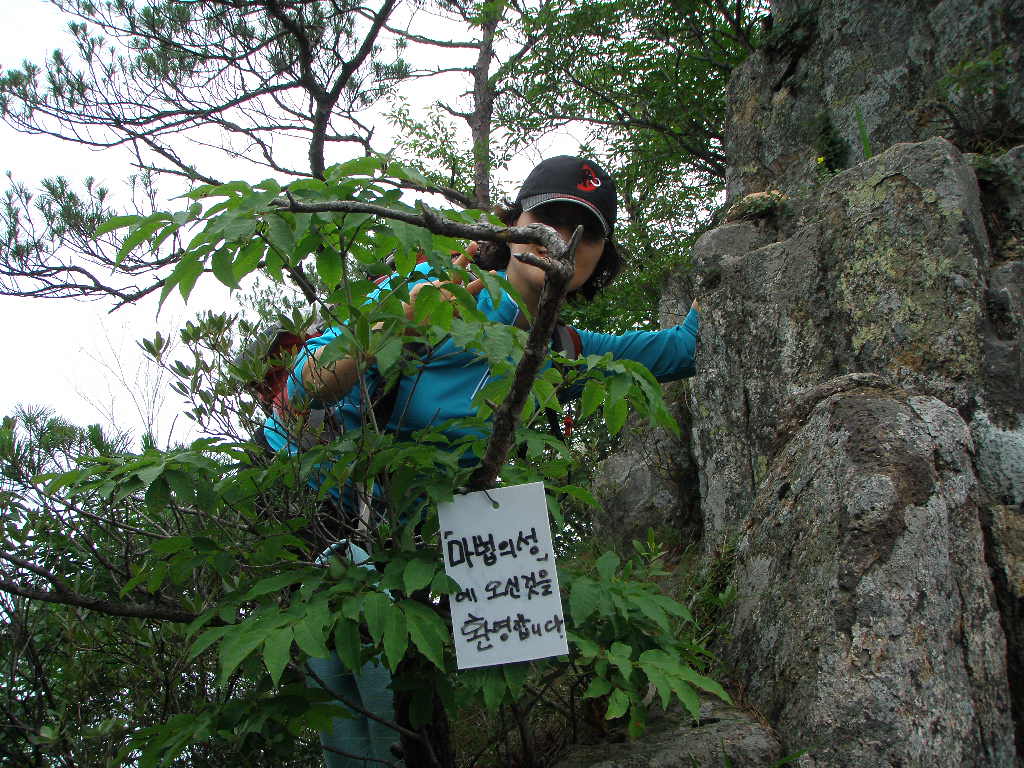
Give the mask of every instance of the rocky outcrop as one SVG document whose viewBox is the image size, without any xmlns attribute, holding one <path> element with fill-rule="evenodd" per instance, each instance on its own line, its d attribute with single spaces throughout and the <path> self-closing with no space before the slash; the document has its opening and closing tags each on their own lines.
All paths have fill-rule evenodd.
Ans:
<svg viewBox="0 0 1024 768">
<path fill-rule="evenodd" d="M 965 151 L 986 151 L 1024 142 L 1024 13 L 1022 0 L 941 0 L 937 2 L 849 2 L 845 0 L 773 0 L 773 24 L 764 44 L 732 77 L 728 86 L 731 117 L 726 123 L 728 197 L 738 199 L 752 192 L 778 189 L 801 201 L 827 174 L 848 168 L 899 142 L 919 142 L 938 135 L 948 138 Z"/>
<path fill-rule="evenodd" d="M 849 746 L 815 758 L 823 765 L 849 765 L 853 753 L 875 754 L 876 764 L 1012 765 L 1011 691 L 1018 717 L 1022 709 L 1021 678 L 1006 673 L 1024 667 L 1020 571 L 1021 457 L 1024 453 L 1021 270 L 1016 250 L 1016 209 L 993 210 L 993 190 L 983 193 L 972 164 L 947 140 L 936 138 L 916 144 L 901 144 L 830 179 L 803 209 L 804 222 L 788 233 L 768 220 L 730 222 L 704 236 L 694 247 L 694 270 L 674 283 L 663 299 L 668 317 L 697 294 L 704 304 L 700 375 L 691 382 L 692 450 L 698 466 L 706 552 L 740 539 L 738 592 L 756 603 L 737 612 L 734 643 L 723 646 L 723 656 L 736 663 L 737 679 L 783 736 L 785 749 L 808 745 L 794 736 L 828 731 L 830 722 L 845 724 L 833 736 Z M 884 483 L 877 468 L 830 451 L 843 428 L 813 427 L 822 397 L 837 408 L 836 379 L 855 372 L 882 377 L 887 391 L 854 436 L 888 468 Z M 778 509 L 796 486 L 792 451 L 803 456 L 800 474 L 830 485 L 809 515 L 822 529 L 778 528 Z M 949 449 L 930 444 L 926 425 L 912 425 L 904 403 L 942 405 L 947 432 L 958 424 L 964 436 L 954 475 L 946 478 Z M 882 504 L 896 504 L 877 529 L 834 541 L 842 517 Z M 948 551 L 920 545 L 910 520 L 949 521 L 926 535 L 944 539 Z M 1014 186 L 1007 171 L 1021 152 L 1015 150 L 990 162 L 990 185 Z M 857 560 L 870 578 L 857 578 L 860 597 L 852 597 L 840 571 Z M 959 488 L 963 498 L 938 501 L 920 479 Z M 951 716 L 935 697 L 947 686 L 966 695 Z M 858 626 L 838 604 L 874 606 Z M 878 747 L 874 731 L 882 725 L 903 747 Z M 934 754 L 924 747 L 923 722 L 945 747 Z M 885 481 L 910 500 L 878 500 Z M 893 551 L 900 553 L 902 576 L 882 570 Z M 856 708 L 836 708 L 836 698 L 855 699 Z M 956 670 L 947 661 L 952 652 L 966 659 Z M 780 626 L 794 626 L 796 635 L 781 639 Z M 784 566 L 754 552 L 776 552 Z M 942 578 L 932 572 L 937 563 L 947 564 Z M 930 637 L 906 629 L 929 626 Z M 999 221 L 996 251 L 989 236 Z"/>
<path fill-rule="evenodd" d="M 697 294 L 704 305 L 701 339 L 701 374 L 692 381 L 693 449 L 701 470 L 701 495 L 707 547 L 715 546 L 745 523 L 764 473 L 776 426 L 787 416 L 783 405 L 794 395 L 838 375 L 858 371 L 878 373 L 907 388 L 938 397 L 987 430 L 997 420 L 1001 429 L 1010 426 L 1001 402 L 990 408 L 986 396 L 990 384 L 980 330 L 988 322 L 986 297 L 991 257 L 977 185 L 969 164 L 951 144 L 938 138 L 918 144 L 902 144 L 829 180 L 809 214 L 809 222 L 783 241 L 767 242 L 776 233 L 747 222 L 728 224 L 705 235 L 693 249 L 694 271 L 671 286 L 663 301 L 667 315 Z M 1004 462 L 1004 452 L 992 446 L 994 469 Z"/>
<path fill-rule="evenodd" d="M 778 741 L 770 729 L 749 714 L 715 699 L 702 699 L 700 719 L 696 722 L 678 713 L 671 713 L 652 721 L 641 742 L 595 745 L 574 747 L 566 757 L 557 763 L 557 768 L 719 768 L 730 765 L 746 768 L 770 768 L 783 756 Z"/>
<path fill-rule="evenodd" d="M 872 765 L 1012 766 L 1013 732 L 1006 678 L 1005 643 L 985 564 L 970 433 L 957 412 L 937 399 L 857 376 L 840 378 L 813 390 L 807 403 L 820 399 L 795 433 L 785 436 L 761 484 L 738 548 L 737 603 L 726 660 L 746 686 L 746 698 L 784 734 L 787 747 L 809 747 L 817 765 Z"/>
<path fill-rule="evenodd" d="M 728 211 L 721 225 L 702 236 L 692 251 L 693 269 L 675 276 L 663 296 L 663 317 L 676 318 L 696 296 L 703 305 L 699 371 L 678 408 L 691 419 L 682 441 L 658 440 L 659 452 L 694 458 L 705 553 L 735 548 L 738 602 L 720 649 L 739 691 L 777 728 L 785 754 L 809 747 L 816 766 L 1013 766 L 1024 745 L 1024 145 L 1024 106 L 1022 2 L 1015 0 L 867 3 L 773 1 L 774 26 L 764 47 L 737 71 L 730 83 Z M 619 469 L 654 500 L 659 488 L 635 453 Z M 666 499 L 677 505 L 687 491 L 673 489 Z"/>
<path fill-rule="evenodd" d="M 702 523 L 696 465 L 693 455 L 689 450 L 679 450 L 690 442 L 686 435 L 680 438 L 632 418 L 627 423 L 623 448 L 606 459 L 594 484 L 594 490 L 604 502 L 593 514 L 595 530 L 601 538 L 627 548 L 632 540 L 644 540 L 648 529 L 675 532 L 680 541 L 688 543 L 700 540 Z M 680 382 L 667 388 L 666 397 L 674 402 L 674 415 L 686 431 L 691 420 L 685 410 L 687 382 Z M 628 524 L 624 524 L 622 509 L 629 509 Z"/>
</svg>

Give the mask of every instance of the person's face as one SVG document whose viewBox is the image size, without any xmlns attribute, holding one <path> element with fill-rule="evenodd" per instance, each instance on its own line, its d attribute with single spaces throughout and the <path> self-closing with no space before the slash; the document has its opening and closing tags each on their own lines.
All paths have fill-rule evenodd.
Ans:
<svg viewBox="0 0 1024 768">
<path fill-rule="evenodd" d="M 584 232 L 575 254 L 575 272 L 567 291 L 576 290 L 586 282 L 593 273 L 601 257 L 605 243 L 601 225 L 595 216 L 582 206 L 564 202 L 554 202 L 521 213 L 515 223 L 516 227 L 540 222 L 554 228 L 565 241 L 569 240 L 578 225 L 584 225 Z M 522 291 L 525 286 L 538 293 L 544 282 L 544 272 L 538 268 L 524 263 L 513 257 L 509 262 L 507 273 L 513 284 L 522 281 L 523 285 L 516 285 Z M 540 256 L 546 256 L 545 248 L 536 244 L 509 244 L 513 254 L 531 251 Z"/>
</svg>

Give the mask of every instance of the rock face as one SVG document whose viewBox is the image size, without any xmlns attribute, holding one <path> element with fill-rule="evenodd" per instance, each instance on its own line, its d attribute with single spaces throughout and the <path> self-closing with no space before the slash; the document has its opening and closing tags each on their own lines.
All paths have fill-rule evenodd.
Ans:
<svg viewBox="0 0 1024 768">
<path fill-rule="evenodd" d="M 1010 414 L 999 405 L 990 406 L 982 329 L 988 321 L 986 295 L 990 253 L 977 184 L 969 164 L 951 144 L 938 138 L 918 144 L 902 144 L 829 180 L 809 213 L 808 222 L 784 240 L 763 244 L 774 232 L 751 223 L 737 222 L 708 233 L 694 246 L 694 272 L 674 285 L 664 299 L 667 312 L 696 293 L 705 305 L 701 336 L 701 374 L 692 381 L 694 451 L 701 469 L 701 495 L 707 547 L 714 546 L 743 526 L 768 466 L 767 459 L 789 397 L 836 376 L 857 371 L 879 373 L 906 388 L 936 396 L 988 430 L 1011 428 Z M 992 467 L 1013 461 L 993 448 Z"/>
<path fill-rule="evenodd" d="M 730 79 L 729 99 L 733 119 L 727 120 L 728 192 L 730 199 L 769 189 L 779 189 L 800 199 L 819 182 L 819 171 L 841 171 L 898 142 L 918 142 L 937 135 L 951 139 L 965 151 L 990 151 L 992 147 L 1024 143 L 1024 4 L 1021 0 L 941 0 L 937 2 L 849 2 L 845 0 L 775 0 L 772 4 L 773 25 L 765 43 Z"/>
<path fill-rule="evenodd" d="M 678 714 L 671 714 L 651 723 L 642 741 L 637 744 L 623 743 L 575 747 L 568 756 L 557 764 L 557 768 L 718 768 L 728 765 L 746 768 L 768 768 L 783 756 L 778 741 L 771 731 L 748 714 L 714 699 L 706 699 L 701 702 L 701 719 L 697 724 Z"/>
<path fill-rule="evenodd" d="M 727 138 L 729 215 L 692 249 L 693 269 L 671 280 L 663 298 L 663 318 L 674 318 L 697 296 L 703 305 L 699 371 L 678 406 L 691 420 L 684 441 L 657 440 L 661 454 L 694 457 L 698 493 L 660 485 L 633 452 L 618 469 L 651 505 L 699 504 L 705 553 L 735 546 L 738 601 L 721 652 L 738 691 L 778 729 L 785 755 L 809 747 L 815 766 L 1010 766 L 1024 753 L 1024 145 L 1024 82 L 1024 5 L 1018 0 L 867 3 L 778 0 L 769 41 L 732 76 Z M 629 497 L 616 507 L 628 526 Z"/>
<path fill-rule="evenodd" d="M 1013 762 L 1010 698 L 1019 722 L 1024 703 L 1021 678 L 1006 671 L 1024 669 L 1024 590 L 1020 584 L 1024 391 L 1022 285 L 1014 211 L 986 206 L 972 164 L 944 138 L 899 145 L 826 181 L 788 232 L 767 222 L 733 222 L 706 234 L 694 247 L 694 272 L 680 277 L 664 297 L 668 314 L 697 294 L 704 305 L 700 375 L 691 382 L 692 452 L 697 460 L 706 552 L 739 538 L 741 550 L 737 589 L 757 601 L 736 615 L 735 643 L 723 649 L 753 701 L 780 730 L 786 751 L 809 745 L 793 736 L 833 733 L 826 744 L 845 743 L 814 756 L 818 765 L 848 766 L 856 753 L 875 756 L 866 764 L 1009 765 Z M 821 387 L 853 371 L 878 375 L 897 392 L 946 406 L 945 422 L 957 421 L 966 436 L 957 474 L 940 482 L 971 490 L 967 496 L 936 501 L 917 486 L 921 474 L 942 478 L 942 461 L 921 464 L 933 448 L 912 461 L 897 452 L 886 419 L 906 422 L 906 411 L 878 404 L 877 423 L 858 432 L 857 439 L 890 463 L 890 486 L 911 488 L 913 503 L 885 498 L 875 468 L 837 459 L 807 416 Z M 767 507 L 778 505 L 794 451 L 804 453 L 802 473 L 833 484 L 811 515 L 851 516 L 879 505 L 902 503 L 871 536 L 830 538 L 841 521 L 814 533 L 777 526 Z M 940 514 L 952 521 L 927 535 L 947 539 L 948 552 L 926 547 L 913 539 L 911 520 Z M 753 552 L 790 553 L 822 542 L 839 547 L 826 556 L 833 570 L 823 572 L 820 557 L 793 557 L 783 569 Z M 866 576 L 856 582 L 863 594 L 850 598 L 840 564 L 863 561 Z M 1021 156 L 1019 148 L 993 161 L 989 172 L 1005 186 L 1014 175 L 1003 170 Z M 858 624 L 835 606 L 840 600 L 874 606 Z M 899 551 L 903 575 L 916 574 L 918 581 L 872 570 Z M 959 598 L 940 605 L 907 597 L 933 595 L 936 590 Z M 771 616 L 804 634 L 782 641 Z M 928 439 L 929 430 L 918 424 L 906 445 Z M 981 651 L 960 627 L 977 627 Z M 948 563 L 945 577 L 930 573 L 937 559 Z M 857 701 L 854 708 L 836 708 L 835 700 Z M 998 251 L 989 235 L 998 219 Z M 914 628 L 928 626 L 933 636 L 914 635 Z M 924 748 L 928 732 L 941 749 Z M 950 653 L 963 660 L 959 669 L 950 666 Z M 764 584 L 783 584 L 774 597 Z M 983 578 L 991 565 L 1001 577 Z M 780 614 L 783 594 L 790 609 Z"/>
<path fill-rule="evenodd" d="M 985 565 L 970 433 L 957 412 L 938 400 L 854 376 L 834 380 L 813 391 L 817 403 L 799 429 L 784 439 L 760 486 L 739 551 L 736 581 L 739 597 L 726 657 L 749 687 L 745 694 L 785 737 L 787 747 L 809 747 L 817 765 L 904 765 L 1009 766 L 1014 759 L 1004 640 Z"/>
<path fill-rule="evenodd" d="M 686 542 L 699 540 L 702 534 L 696 463 L 690 451 L 680 449 L 680 440 L 670 433 L 631 421 L 627 425 L 623 449 L 609 457 L 602 465 L 601 472 L 594 485 L 594 490 L 605 502 L 594 514 L 595 529 L 602 538 L 627 547 L 632 540 L 643 540 L 648 529 L 673 530 Z M 667 397 L 675 400 L 675 416 L 685 430 L 692 419 L 680 409 L 685 405 L 685 382 L 670 386 Z M 629 509 L 628 525 L 623 524 L 622 509 Z M 685 436 L 682 444 L 689 443 Z"/>
</svg>

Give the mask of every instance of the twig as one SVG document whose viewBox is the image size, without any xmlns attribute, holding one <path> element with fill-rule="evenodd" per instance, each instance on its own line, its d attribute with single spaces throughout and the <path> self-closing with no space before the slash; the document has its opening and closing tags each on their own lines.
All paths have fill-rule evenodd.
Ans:
<svg viewBox="0 0 1024 768">
<path fill-rule="evenodd" d="M 330 687 L 307 663 L 305 667 L 307 672 L 312 676 L 322 689 L 334 697 L 346 707 L 375 721 L 409 738 L 420 741 L 425 741 L 424 737 L 420 734 L 404 727 L 395 722 L 388 720 L 357 704 Z"/>
<path fill-rule="evenodd" d="M 379 763 L 392 768 L 398 768 L 400 764 L 378 758 L 375 758 L 363 755 L 359 755 L 352 753 L 333 747 L 321 742 L 322 748 L 328 752 L 356 760 L 367 761 L 375 763 Z"/>
</svg>

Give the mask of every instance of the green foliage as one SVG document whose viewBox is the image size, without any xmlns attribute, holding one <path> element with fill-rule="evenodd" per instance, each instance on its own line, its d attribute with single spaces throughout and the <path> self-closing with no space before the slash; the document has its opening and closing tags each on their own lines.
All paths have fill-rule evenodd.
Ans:
<svg viewBox="0 0 1024 768">
<path fill-rule="evenodd" d="M 864 159 L 870 159 L 874 154 L 872 149 L 868 132 L 861 109 L 858 104 L 855 108 L 855 114 L 858 130 L 858 134 Z"/>
<path fill-rule="evenodd" d="M 989 51 L 984 55 L 957 63 L 940 79 L 935 88 L 935 102 L 945 117 L 947 133 L 962 151 L 992 154 L 1006 150 L 1024 141 L 1018 122 L 1011 117 L 1009 108 L 1010 84 L 1019 78 L 1015 57 L 1003 46 Z"/>
<path fill-rule="evenodd" d="M 629 714 L 628 727 L 631 738 L 640 735 L 646 721 L 645 698 L 652 686 L 665 709 L 676 698 L 696 720 L 699 716 L 698 690 L 707 691 L 729 702 L 729 698 L 719 684 L 702 674 L 707 668 L 710 658 L 695 633 L 697 626 L 689 610 L 682 604 L 660 592 L 653 579 L 666 573 L 660 569 L 658 553 L 650 554 L 637 544 L 637 555 L 623 563 L 614 552 L 606 552 L 596 560 L 592 575 L 567 573 L 566 585 L 574 628 L 570 637 L 580 656 L 577 666 L 592 675 L 582 698 L 600 698 L 607 701 L 606 719 L 614 719 Z"/>
<path fill-rule="evenodd" d="M 849 145 L 836 129 L 827 111 L 821 111 L 815 119 L 813 127 L 814 141 L 814 148 L 820 163 L 828 173 L 836 173 L 848 167 L 849 159 Z"/>
<path fill-rule="evenodd" d="M 560 659 L 472 672 L 472 680 L 480 691 L 455 726 L 460 743 L 468 744 L 475 765 L 541 764 L 572 741 L 618 740 L 643 733 L 649 708 L 679 702 L 695 717 L 696 697 L 707 693 L 729 699 L 709 677 L 712 659 L 706 650 L 705 599 L 697 593 L 712 591 L 712 574 L 691 572 L 688 560 L 672 561 L 652 530 L 644 541 L 634 541 L 631 555 L 625 559 L 606 551 L 593 539 L 577 543 L 573 557 L 565 559 L 559 573 L 571 624 L 569 665 Z"/>
<path fill-rule="evenodd" d="M 296 269 L 313 275 L 325 298 L 316 309 L 341 331 L 320 362 L 346 357 L 377 368 L 384 378 L 414 372 L 419 360 L 406 351 L 409 338 L 433 345 L 448 337 L 488 361 L 495 379 L 477 395 L 475 416 L 418 431 L 409 441 L 381 432 L 366 412 L 363 425 L 295 456 L 263 457 L 236 430 L 259 419 L 244 393 L 244 382 L 260 378 L 267 361 L 234 361 L 236 319 L 208 312 L 182 329 L 181 338 L 192 359 L 171 359 L 171 345 L 161 335 L 142 343 L 145 350 L 177 376 L 175 386 L 195 404 L 189 416 L 214 435 L 181 447 L 132 453 L 96 434 L 51 422 L 35 440 L 42 447 L 69 440 L 76 448 L 63 463 L 41 465 L 19 475 L 22 487 L 6 524 L 19 558 L 60 564 L 67 581 L 41 576 L 43 584 L 111 604 L 132 604 L 174 642 L 179 670 L 202 677 L 206 697 L 190 697 L 150 718 L 126 710 L 115 764 L 137 754 L 141 766 L 171 765 L 204 753 L 280 756 L 339 711 L 322 690 L 302 685 L 306 659 L 336 653 L 349 670 L 375 658 L 394 672 L 396 690 L 409 692 L 413 728 L 429 721 L 439 700 L 451 716 L 479 697 L 493 710 L 519 701 L 531 676 L 570 673 L 588 678 L 587 698 L 605 698 L 608 719 L 629 714 L 631 734 L 642 729 L 647 685 L 655 686 L 664 705 L 674 696 L 693 710 L 697 689 L 725 695 L 703 672 L 707 660 L 688 610 L 650 585 L 655 559 L 602 556 L 592 572 L 565 571 L 573 656 L 526 666 L 456 673 L 445 599 L 457 588 L 440 567 L 436 508 L 467 482 L 476 456 L 482 455 L 488 416 L 505 395 L 526 339 L 519 328 L 487 322 L 469 292 L 451 285 L 452 303 L 433 290 L 421 293 L 411 321 L 402 306 L 420 253 L 441 280 L 462 277 L 448 255 L 457 243 L 396 220 L 349 213 L 291 213 L 281 207 L 286 190 L 274 181 L 199 186 L 184 211 L 112 219 L 98 230 L 128 229 L 122 255 L 175 237 L 183 244 L 180 258 L 163 290 L 188 297 L 200 279 L 215 279 L 231 287 L 256 270 L 275 282 Z M 651 373 L 633 362 L 591 357 L 562 361 L 537 375 L 516 436 L 520 458 L 503 472 L 504 483 L 545 480 L 555 521 L 563 521 L 562 506 L 596 504 L 589 492 L 570 481 L 570 452 L 536 425 L 564 391 L 581 392 L 581 421 L 600 419 L 610 434 L 620 430 L 630 409 L 666 428 L 677 429 Z M 355 200 L 409 212 L 386 181 L 418 172 L 369 156 L 327 170 L 324 180 L 301 180 L 288 185 L 287 196 L 301 203 Z M 329 497 L 374 488 L 380 526 L 359 530 Z M 341 552 L 321 553 L 342 536 L 373 552 L 368 563 L 353 563 Z M 11 426 L 3 434 L 6 467 L 16 466 L 21 444 Z M 393 262 L 398 277 L 380 288 L 362 276 Z M 84 532 L 91 544 L 74 564 L 66 558 Z M 493 293 L 512 289 L 505 280 L 477 272 Z M 309 318 L 294 312 L 284 325 L 299 330 Z M 305 488 L 311 480 L 319 487 L 317 503 Z M 93 553 L 105 567 L 90 567 Z"/>
<path fill-rule="evenodd" d="M 612 332 L 657 327 L 656 304 L 668 273 L 687 266 L 689 249 L 701 228 L 706 225 L 724 187 L 725 164 L 723 149 L 725 86 L 730 74 L 756 46 L 761 17 L 767 12 L 766 4 L 755 1 L 727 4 L 697 1 L 667 4 L 639 0 L 596 2 L 562 0 L 546 5 L 526 23 L 525 34 L 544 32 L 528 58 L 508 74 L 510 98 L 498 109 L 501 124 L 522 137 L 576 120 L 589 130 L 580 152 L 597 156 L 616 179 L 624 212 L 615 236 L 626 252 L 624 270 L 611 289 L 602 293 L 594 304 L 570 307 L 571 318 L 587 328 Z"/>
<path fill-rule="evenodd" d="M 477 397 L 474 417 L 419 432 L 402 442 L 376 428 L 367 409 L 362 426 L 294 457 L 267 457 L 247 439 L 264 415 L 245 388 L 266 373 L 266 359 L 236 355 L 256 325 L 237 314 L 204 313 L 182 327 L 178 346 L 159 335 L 142 343 L 146 352 L 171 372 L 203 440 L 161 451 L 39 416 L 20 415 L 0 431 L 6 553 L 39 568 L 5 562 L 24 587 L 83 598 L 85 605 L 56 607 L 20 597 L 2 610 L 22 622 L 0 644 L 10 681 L 0 685 L 6 709 L 26 724 L 25 765 L 305 765 L 317 751 L 312 733 L 340 711 L 321 690 L 304 685 L 307 659 L 334 650 L 349 670 L 375 658 L 395 672 L 395 691 L 411 697 L 410 726 L 426 724 L 441 706 L 452 716 L 478 701 L 521 722 L 560 691 L 600 706 L 600 718 L 627 718 L 631 735 L 640 732 L 651 696 L 692 706 L 696 689 L 720 692 L 707 677 L 706 626 L 652 586 L 658 559 L 651 542 L 623 564 L 610 555 L 563 573 L 572 639 L 570 658 L 463 673 L 455 671 L 444 599 L 455 587 L 438 566 L 436 507 L 464 485 L 525 343 L 521 330 L 483 324 L 470 295 L 454 288 L 454 305 L 432 290 L 421 292 L 412 322 L 405 317 L 406 282 L 421 252 L 438 280 L 461 276 L 448 255 L 463 244 L 369 213 L 289 213 L 284 202 L 354 201 L 411 213 L 397 188 L 453 187 L 449 199 L 462 200 L 482 156 L 498 168 L 540 133 L 579 118 L 593 127 L 582 150 L 611 160 L 626 211 L 616 236 L 627 248 L 626 269 L 616 286 L 596 303 L 569 308 L 568 319 L 599 331 L 653 326 L 656 297 L 667 271 L 680 267 L 721 186 L 725 79 L 755 44 L 761 2 L 657 4 L 563 0 L 508 24 L 502 3 L 481 3 L 462 14 L 469 25 L 499 24 L 498 38 L 525 45 L 487 79 L 497 99 L 495 126 L 503 141 L 460 150 L 448 119 L 435 110 L 422 119 L 397 106 L 391 118 L 404 131 L 393 155 L 374 155 L 357 114 L 412 72 L 401 51 L 388 62 L 360 19 L 325 3 L 282 1 L 277 14 L 208 3 L 96 3 L 73 0 L 75 51 L 0 77 L 0 114 L 19 128 L 78 138 L 80 125 L 157 153 L 156 172 L 164 168 L 195 183 L 182 210 L 113 217 L 105 190 L 88 181 L 82 192 L 57 179 L 36 197 L 13 185 L 3 211 L 2 291 L 55 296 L 108 295 L 127 303 L 151 292 L 190 298 L 201 280 L 252 290 L 258 313 L 299 334 L 319 320 L 343 329 L 322 359 L 356 359 L 360 376 L 414 374 L 418 363 L 407 342 L 434 344 L 448 337 L 487 360 L 496 379 Z M 586 530 L 593 500 L 582 478 L 633 412 L 674 430 L 655 380 L 639 366 L 590 357 L 546 368 L 535 380 L 502 482 L 545 481 L 559 552 L 571 552 Z M 241 140 L 279 176 L 256 184 L 211 180 L 166 140 L 195 125 Z M 310 169 L 292 169 L 273 152 L 272 131 L 346 139 L 338 121 L 348 119 L 367 155 L 325 169 L 323 142 L 309 141 Z M 544 432 L 545 409 L 567 392 L 581 394 L 570 446 Z M 372 503 L 377 525 L 361 534 L 331 499 L 346 490 Z M 323 550 L 347 536 L 374 553 L 363 569 Z M 145 172 L 133 182 L 146 211 L 157 195 Z M 372 277 L 398 273 L 371 304 Z M 79 266 L 110 279 L 83 285 L 74 270 Z M 493 293 L 509 286 L 476 271 Z M 70 245 L 83 261 L 65 261 L 59 249 Z M 126 606 L 136 613 L 112 617 L 101 610 Z M 375 52 L 370 66 L 358 66 L 361 50 Z"/>
</svg>

